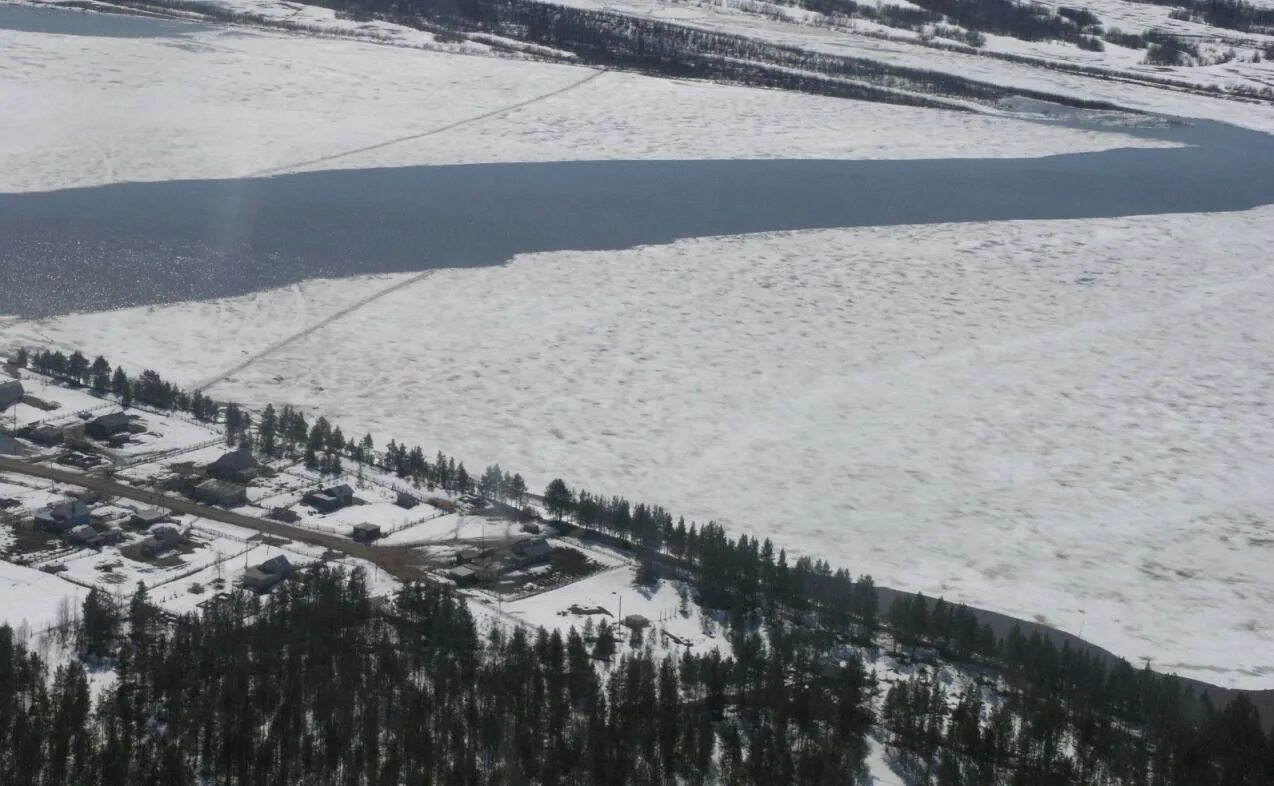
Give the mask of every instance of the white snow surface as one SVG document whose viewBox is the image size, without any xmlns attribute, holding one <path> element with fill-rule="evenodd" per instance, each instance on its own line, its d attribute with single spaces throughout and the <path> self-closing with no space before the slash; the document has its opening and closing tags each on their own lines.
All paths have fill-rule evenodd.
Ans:
<svg viewBox="0 0 1274 786">
<path fill-rule="evenodd" d="M 424 164 L 607 159 L 792 158 L 920 158 L 1033 156 L 1164 144 L 1123 135 L 1027 124 L 1005 117 L 894 106 L 698 82 L 673 81 L 566 65 L 436 52 L 350 40 L 327 40 L 240 28 L 215 27 L 179 38 L 103 38 L 0 31 L 0 192 L 38 191 L 130 181 L 240 177 L 288 171 Z"/>
<path fill-rule="evenodd" d="M 1229 686 L 1268 687 L 1274 677 L 1268 610 L 1273 602 L 1274 429 L 1267 397 L 1274 382 L 1271 260 L 1267 253 L 1274 208 L 1241 213 L 829 230 L 693 240 L 620 252 L 566 252 L 526 256 L 498 269 L 443 270 L 276 352 L 210 391 L 255 405 L 285 400 L 325 414 L 349 432 L 406 440 L 461 457 L 473 468 L 492 462 L 523 473 L 535 489 L 557 475 L 590 490 L 658 504 L 700 521 L 710 519 L 901 587 L 1047 621 L 1131 658 Z M 0 339 L 109 349 L 115 359 L 193 384 L 398 276 L 307 284 L 230 300 L 134 309 L 0 326 Z"/>
<path fill-rule="evenodd" d="M 0 560 L 0 620 L 0 624 L 7 624 L 14 628 L 20 628 L 25 624 L 31 632 L 41 632 L 57 624 L 59 610 L 65 598 L 72 609 L 76 609 L 88 591 L 48 573 Z"/>
</svg>

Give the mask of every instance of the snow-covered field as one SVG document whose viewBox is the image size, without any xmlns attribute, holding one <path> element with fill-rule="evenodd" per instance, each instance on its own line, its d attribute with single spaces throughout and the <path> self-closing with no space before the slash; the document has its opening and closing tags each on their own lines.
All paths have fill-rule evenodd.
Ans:
<svg viewBox="0 0 1274 786">
<path fill-rule="evenodd" d="M 60 610 L 76 609 L 87 591 L 47 573 L 28 567 L 21 566 L 0 560 L 0 620 L 0 624 L 7 624 L 16 629 L 26 626 L 28 633 L 39 633 L 59 623 Z"/>
<path fill-rule="evenodd" d="M 722 621 L 708 614 L 692 601 L 688 602 L 683 613 L 677 584 L 665 580 L 652 587 L 635 586 L 635 572 L 630 564 L 612 567 L 565 586 L 515 601 L 497 604 L 483 593 L 471 591 L 470 596 L 475 602 L 478 616 L 495 622 L 520 624 L 560 631 L 565 635 L 571 627 L 581 631 L 591 616 L 594 625 L 602 622 L 617 623 L 633 615 L 643 616 L 651 623 L 643 635 L 640 645 L 677 652 L 686 649 L 700 654 L 715 649 L 728 657 L 732 648 Z M 583 614 L 572 612 L 572 606 L 582 609 L 606 609 L 605 613 Z M 623 642 L 628 643 L 628 630 L 620 627 L 615 635 Z"/>
<path fill-rule="evenodd" d="M 560 253 L 525 257 L 498 269 L 441 271 L 279 351 L 212 389 L 212 394 L 254 402 L 286 400 L 326 413 L 349 432 L 411 440 L 464 457 L 473 467 L 497 461 L 539 485 L 558 475 L 590 489 L 653 502 L 701 520 L 712 519 L 876 577 L 878 581 L 1048 621 L 1133 658 L 1230 685 L 1268 686 L 1274 633 L 1264 620 L 1274 596 L 1271 472 L 1274 467 L 1274 426 L 1263 394 L 1272 385 L 1271 263 L 1266 251 L 1274 208 L 1232 214 L 856 229 L 698 240 L 615 253 Z M 296 329 L 298 319 L 317 320 L 359 293 L 397 280 L 321 282 L 245 298 L 10 324 L 0 339 L 104 347 L 131 366 L 153 365 L 189 384 Z"/>
<path fill-rule="evenodd" d="M 1159 144 L 1122 135 L 1021 123 L 1008 118 L 865 103 L 705 83 L 671 81 L 572 66 L 440 53 L 347 40 L 317 40 L 238 28 L 215 28 L 181 37 L 139 39 L 52 35 L 0 30 L 0 192 L 36 191 L 128 181 L 249 176 L 268 172 L 415 164 L 608 159 L 666 159 L 755 157 L 904 158 L 1031 156 Z"/>
</svg>

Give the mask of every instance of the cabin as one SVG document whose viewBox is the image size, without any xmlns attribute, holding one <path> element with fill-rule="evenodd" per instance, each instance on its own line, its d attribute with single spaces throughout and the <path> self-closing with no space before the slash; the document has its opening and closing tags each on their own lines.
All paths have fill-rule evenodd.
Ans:
<svg viewBox="0 0 1274 786">
<path fill-rule="evenodd" d="M 331 513 L 353 504 L 353 489 L 346 483 L 306 494 L 301 500 L 322 513 Z"/>
<path fill-rule="evenodd" d="M 86 432 L 91 436 L 100 440 L 109 440 L 118 435 L 128 434 L 131 424 L 131 420 L 127 414 L 121 411 L 95 418 L 85 425 Z"/>
<path fill-rule="evenodd" d="M 353 527 L 351 535 L 352 539 L 358 542 L 367 543 L 372 542 L 382 537 L 382 533 L 381 528 L 377 525 L 369 523 L 359 523 Z"/>
<path fill-rule="evenodd" d="M 288 577 L 293 572 L 293 567 L 286 557 L 281 554 L 246 570 L 243 577 L 243 587 L 259 592 L 265 592 Z"/>
<path fill-rule="evenodd" d="M 207 476 L 225 481 L 243 484 L 249 483 L 257 478 L 260 472 L 260 466 L 258 461 L 248 448 L 240 447 L 234 451 L 227 452 L 207 467 Z"/>
<path fill-rule="evenodd" d="M 398 507 L 409 510 L 418 506 L 420 502 L 417 498 L 405 492 L 397 492 L 397 498 L 395 503 Z"/>
<path fill-rule="evenodd" d="M 235 507 L 247 504 L 247 490 L 244 486 L 215 479 L 209 479 L 196 486 L 194 490 L 195 499 L 206 504 L 224 507 Z"/>
<path fill-rule="evenodd" d="M 17 380 L 8 380 L 0 382 L 0 411 L 6 410 L 10 407 L 15 405 L 23 399 L 25 392 L 21 382 Z"/>
</svg>

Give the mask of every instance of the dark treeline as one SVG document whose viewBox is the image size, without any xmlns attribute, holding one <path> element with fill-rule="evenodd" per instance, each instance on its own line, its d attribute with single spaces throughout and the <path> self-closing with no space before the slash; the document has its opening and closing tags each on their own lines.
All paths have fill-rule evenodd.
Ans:
<svg viewBox="0 0 1274 786">
<path fill-rule="evenodd" d="M 959 108 L 923 98 L 922 94 L 994 101 L 1014 94 L 1089 108 L 1111 108 L 1108 104 L 1004 87 L 940 72 L 890 65 L 877 61 L 812 52 L 744 36 L 708 31 L 648 18 L 519 0 L 325 0 L 318 3 L 355 16 L 377 15 L 407 24 L 422 24 L 432 29 L 487 33 L 571 53 L 584 63 L 675 77 L 707 79 L 890 103 Z M 1063 25 L 1074 25 L 1068 18 L 1055 17 Z"/>
<path fill-rule="evenodd" d="M 443 589 L 409 584 L 388 604 L 371 601 L 362 576 L 321 566 L 282 586 L 265 602 L 241 593 L 207 611 L 165 623 L 140 588 L 125 609 L 113 610 L 97 592 L 90 596 L 75 635 L 84 658 L 114 667 L 118 677 L 95 704 L 90 701 L 85 669 L 77 659 L 48 674 L 49 667 L 0 626 L 0 783 L 112 786 L 200 784 L 444 784 L 448 786 L 540 784 L 846 784 L 861 776 L 871 715 L 866 706 L 868 678 L 856 659 L 830 668 L 808 643 L 790 636 L 739 661 L 687 653 L 657 657 L 639 645 L 601 670 L 596 662 L 614 658 L 614 632 L 609 624 L 568 633 L 498 629 L 482 636 L 464 603 Z"/>
<path fill-rule="evenodd" d="M 1180 8 L 1184 8 L 1187 12 L 1186 18 L 1204 22 L 1213 26 L 1246 32 L 1267 33 L 1274 33 L 1274 8 L 1257 6 L 1243 0 L 1133 0 L 1131 1 Z"/>
</svg>

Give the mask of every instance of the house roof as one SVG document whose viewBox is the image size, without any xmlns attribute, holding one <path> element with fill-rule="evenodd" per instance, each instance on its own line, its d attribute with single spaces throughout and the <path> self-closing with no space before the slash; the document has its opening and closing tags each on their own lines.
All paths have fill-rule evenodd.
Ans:
<svg viewBox="0 0 1274 786">
<path fill-rule="evenodd" d="M 69 530 L 69 535 L 73 537 L 88 537 L 95 534 L 95 530 L 91 527 L 87 525 L 77 525 Z"/>
<path fill-rule="evenodd" d="M 257 568 L 265 573 L 274 574 L 285 573 L 291 570 L 292 566 L 290 562 L 285 555 L 278 555 L 258 565 Z"/>
<path fill-rule="evenodd" d="M 126 413 L 120 411 L 101 416 L 93 420 L 92 424 L 99 427 L 108 428 L 125 427 L 129 425 L 130 419 Z"/>
<path fill-rule="evenodd" d="M 239 449 L 225 453 L 211 464 L 211 468 L 233 471 L 241 471 L 258 467 L 259 463 L 255 456 L 247 448 L 241 447 Z"/>
<path fill-rule="evenodd" d="M 160 509 L 155 508 L 153 509 L 145 509 L 134 512 L 134 517 L 141 521 L 145 522 L 156 523 L 167 517 L 167 513 Z"/>
<path fill-rule="evenodd" d="M 353 489 L 347 484 L 341 484 L 324 489 L 324 492 L 335 497 L 349 497 L 353 495 Z"/>
<path fill-rule="evenodd" d="M 372 532 L 372 531 L 379 532 L 381 526 L 365 522 L 356 524 L 353 528 L 355 531 Z"/>
<path fill-rule="evenodd" d="M 465 578 L 475 576 L 477 575 L 477 571 L 471 567 L 467 566 L 461 566 L 450 569 L 447 574 L 454 578 Z"/>
<path fill-rule="evenodd" d="M 245 583 L 256 582 L 265 582 L 275 579 L 275 574 L 263 570 L 258 566 L 247 568 L 243 575 Z"/>
</svg>

